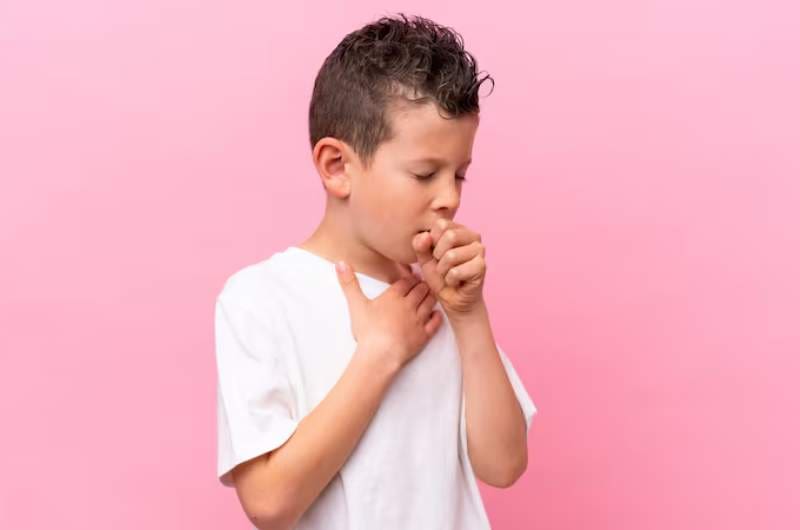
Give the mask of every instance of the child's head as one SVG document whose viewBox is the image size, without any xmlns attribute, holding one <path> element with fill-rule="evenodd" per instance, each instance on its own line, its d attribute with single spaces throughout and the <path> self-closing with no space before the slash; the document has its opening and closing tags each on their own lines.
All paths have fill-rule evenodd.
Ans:
<svg viewBox="0 0 800 530">
<path fill-rule="evenodd" d="M 479 121 L 479 87 L 490 75 L 479 79 L 475 58 L 464 49 L 462 37 L 453 30 L 421 17 L 408 18 L 401 13 L 399 18 L 383 17 L 346 36 L 326 59 L 316 78 L 309 110 L 310 137 L 314 161 L 328 194 L 326 216 L 358 243 L 398 263 L 413 263 L 416 258 L 410 241 L 417 232 L 431 228 L 437 218 L 453 219 L 460 203 L 463 177 L 472 156 L 472 148 Z"/>
</svg>

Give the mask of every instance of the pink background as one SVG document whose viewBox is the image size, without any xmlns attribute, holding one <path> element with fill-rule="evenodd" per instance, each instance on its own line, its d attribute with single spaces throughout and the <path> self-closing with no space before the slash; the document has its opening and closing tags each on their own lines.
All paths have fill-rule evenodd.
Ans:
<svg viewBox="0 0 800 530">
<path fill-rule="evenodd" d="M 679 0 L 536 3 L 390 2 L 191 2 L 184 0 L 42 2 L 15 0 L 0 3 L 0 236 L 2 243 L 0 326 L 2 430 L 0 528 L 248 528 L 234 491 L 217 484 L 212 301 L 229 273 L 307 237 L 319 219 L 324 201 L 307 143 L 307 109 L 314 77 L 324 58 L 346 33 L 378 17 L 398 11 L 426 16 L 457 29 L 497 87 L 482 103 L 482 122 L 458 220 L 481 231 L 488 250 L 487 296 L 496 337 L 514 362 L 540 411 L 529 434 L 530 460 L 527 474 L 508 490 L 481 487 L 493 526 L 500 529 L 787 529 L 800 527 L 798 435 L 800 196 L 798 8 L 792 3 Z"/>
</svg>

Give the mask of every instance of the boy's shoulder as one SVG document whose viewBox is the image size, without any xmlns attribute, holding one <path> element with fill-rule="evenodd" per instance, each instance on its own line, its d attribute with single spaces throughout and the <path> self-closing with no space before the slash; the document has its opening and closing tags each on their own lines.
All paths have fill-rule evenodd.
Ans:
<svg viewBox="0 0 800 530">
<path fill-rule="evenodd" d="M 225 279 L 217 297 L 228 300 L 247 301 L 258 297 L 266 289 L 270 289 L 276 281 L 275 263 L 280 253 L 276 252 L 267 258 L 254 263 L 247 264 L 237 269 Z"/>
</svg>

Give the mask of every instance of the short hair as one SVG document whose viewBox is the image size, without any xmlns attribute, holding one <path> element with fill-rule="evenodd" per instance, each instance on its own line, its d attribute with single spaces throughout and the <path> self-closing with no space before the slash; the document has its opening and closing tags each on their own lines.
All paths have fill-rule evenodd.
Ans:
<svg viewBox="0 0 800 530">
<path fill-rule="evenodd" d="M 485 80 L 495 81 L 488 74 L 479 79 L 475 57 L 464 49 L 462 36 L 451 28 L 443 26 L 423 17 L 414 16 L 410 19 L 400 12 L 398 18 L 386 16 L 346 35 L 325 60 L 316 77 L 309 109 L 309 130 L 312 151 L 319 139 L 328 136 L 347 142 L 368 168 L 379 145 L 394 136 L 389 118 L 391 110 L 409 105 L 433 102 L 450 116 L 441 116 L 448 119 L 479 112 L 478 90 Z"/>
</svg>

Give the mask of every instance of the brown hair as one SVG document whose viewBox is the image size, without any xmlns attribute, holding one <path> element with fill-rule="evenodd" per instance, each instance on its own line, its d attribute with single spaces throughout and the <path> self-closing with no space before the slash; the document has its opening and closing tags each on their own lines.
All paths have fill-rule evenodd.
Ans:
<svg viewBox="0 0 800 530">
<path fill-rule="evenodd" d="M 320 139 L 327 136 L 334 137 L 349 144 L 368 168 L 379 145 L 393 136 L 389 120 L 389 110 L 402 105 L 421 104 L 433 101 L 452 118 L 465 114 L 479 112 L 478 88 L 485 80 L 495 81 L 487 74 L 479 80 L 475 57 L 463 49 L 463 38 L 451 28 L 442 26 L 426 18 L 415 16 L 410 19 L 400 12 L 399 18 L 383 17 L 345 36 L 325 60 L 316 77 L 309 110 L 309 130 L 312 150 Z"/>
</svg>

